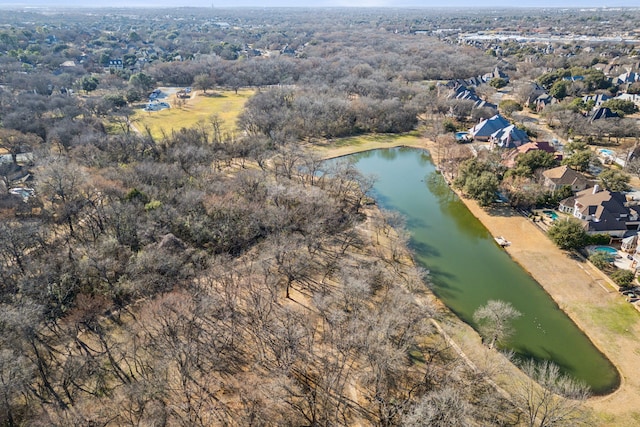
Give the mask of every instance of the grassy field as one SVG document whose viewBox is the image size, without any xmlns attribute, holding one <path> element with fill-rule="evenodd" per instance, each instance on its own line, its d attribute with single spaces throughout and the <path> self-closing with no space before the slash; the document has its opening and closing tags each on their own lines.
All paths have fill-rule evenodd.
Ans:
<svg viewBox="0 0 640 427">
<path fill-rule="evenodd" d="M 233 91 L 209 91 L 205 94 L 199 91 L 190 98 L 180 102 L 173 93 L 161 101 L 169 102 L 171 108 L 159 111 L 146 112 L 141 109 L 137 111 L 134 117 L 134 125 L 140 132 L 144 132 L 148 127 L 154 137 L 161 137 L 163 133 L 169 134 L 182 128 L 190 128 L 202 123 L 207 129 L 212 130 L 210 119 L 215 113 L 221 121 L 221 134 L 234 134 L 237 130 L 236 121 L 245 103 L 256 91 L 248 90 L 239 90 L 237 94 Z"/>
<path fill-rule="evenodd" d="M 410 146 L 426 148 L 426 143 L 425 138 L 420 135 L 420 131 L 414 131 L 403 134 L 369 134 L 345 138 L 341 138 L 314 144 L 313 147 L 324 157 L 337 157 L 355 152 L 362 151 L 399 146 Z"/>
<path fill-rule="evenodd" d="M 609 333 L 616 334 L 626 334 L 638 321 L 638 312 L 633 306 L 633 305 L 627 302 L 622 297 L 614 303 L 610 303 L 615 306 L 615 308 L 611 306 L 603 307 L 593 307 L 588 314 L 606 329 Z"/>
<path fill-rule="evenodd" d="M 343 138 L 334 140 L 335 147 L 350 146 L 360 146 L 372 143 L 376 143 L 401 144 L 410 144 L 414 142 L 416 138 L 420 136 L 418 132 L 410 132 L 412 133 L 398 134 L 369 134 Z"/>
</svg>

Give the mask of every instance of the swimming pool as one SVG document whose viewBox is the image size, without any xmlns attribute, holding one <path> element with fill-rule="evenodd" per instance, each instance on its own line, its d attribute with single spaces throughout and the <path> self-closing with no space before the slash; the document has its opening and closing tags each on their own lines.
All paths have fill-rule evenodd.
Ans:
<svg viewBox="0 0 640 427">
<path fill-rule="evenodd" d="M 599 149 L 598 151 L 602 154 L 608 156 L 616 158 L 616 154 L 613 150 L 605 149 Z"/>
<path fill-rule="evenodd" d="M 550 218 L 554 221 L 558 219 L 558 215 L 555 211 L 549 210 L 543 210 L 543 214 L 544 214 Z"/>
<path fill-rule="evenodd" d="M 465 132 L 461 131 L 462 132 L 457 132 L 455 133 L 455 137 L 456 141 L 461 142 L 463 142 L 470 141 L 472 138 L 469 132 Z"/>
<path fill-rule="evenodd" d="M 618 250 L 615 248 L 608 246 L 594 246 L 587 248 L 587 250 L 590 255 L 600 252 L 606 254 L 606 257 L 609 262 L 613 262 L 618 254 Z"/>
<path fill-rule="evenodd" d="M 591 250 L 594 252 L 603 252 L 614 255 L 617 254 L 618 250 L 615 248 L 608 246 L 594 246 Z"/>
</svg>

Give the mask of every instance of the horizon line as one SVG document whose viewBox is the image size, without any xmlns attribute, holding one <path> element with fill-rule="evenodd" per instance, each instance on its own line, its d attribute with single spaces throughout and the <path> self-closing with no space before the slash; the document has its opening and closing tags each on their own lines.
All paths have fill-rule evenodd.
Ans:
<svg viewBox="0 0 640 427">
<path fill-rule="evenodd" d="M 69 4 L 49 5 L 5 4 L 0 4 L 0 9 L 115 9 L 221 9 L 301 9 L 361 9 L 365 10 L 390 9 L 405 9 L 438 10 L 454 9 L 477 10 L 514 9 L 545 9 L 568 10 L 584 11 L 597 10 L 618 10 L 623 9 L 640 10 L 640 6 L 593 6 L 589 7 L 581 6 L 540 6 L 536 5 L 518 6 L 505 6 L 501 5 L 491 6 L 440 6 L 436 7 L 418 6 L 386 6 L 382 5 L 378 6 L 333 6 L 319 5 L 296 6 L 292 5 L 284 6 L 177 6 L 124 5 L 99 6 L 91 5 L 75 5 Z"/>
</svg>

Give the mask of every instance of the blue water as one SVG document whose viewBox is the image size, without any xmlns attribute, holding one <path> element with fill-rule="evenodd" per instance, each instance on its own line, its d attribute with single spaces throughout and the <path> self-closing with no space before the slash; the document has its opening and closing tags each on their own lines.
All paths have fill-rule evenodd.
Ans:
<svg viewBox="0 0 640 427">
<path fill-rule="evenodd" d="M 591 249 L 594 251 L 605 252 L 611 254 L 617 254 L 617 249 L 609 246 L 596 246 Z"/>
<path fill-rule="evenodd" d="M 469 132 L 456 132 L 455 134 L 455 138 L 457 141 L 461 141 L 466 139 L 467 138 L 471 137 L 470 136 Z"/>
</svg>

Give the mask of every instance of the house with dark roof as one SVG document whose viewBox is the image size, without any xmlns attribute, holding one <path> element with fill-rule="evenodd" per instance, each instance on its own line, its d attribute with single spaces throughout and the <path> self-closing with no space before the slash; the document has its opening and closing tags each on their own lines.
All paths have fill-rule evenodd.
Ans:
<svg viewBox="0 0 640 427">
<path fill-rule="evenodd" d="M 474 108 L 490 108 L 497 111 L 497 105 L 483 100 L 479 100 L 474 103 Z"/>
<path fill-rule="evenodd" d="M 619 116 L 617 113 L 606 107 L 601 107 L 594 110 L 594 111 L 589 117 L 589 121 L 591 122 L 595 120 L 605 119 L 612 118 L 618 118 Z"/>
<path fill-rule="evenodd" d="M 611 99 L 611 97 L 605 94 L 596 94 L 594 95 L 587 95 L 582 97 L 582 99 L 585 104 L 591 101 L 592 101 L 594 106 L 596 107 L 600 107 L 603 103 L 610 99 Z"/>
<path fill-rule="evenodd" d="M 629 71 L 620 75 L 616 78 L 613 79 L 613 84 L 616 85 L 631 84 L 640 81 L 640 74 L 633 72 Z"/>
<path fill-rule="evenodd" d="M 566 81 L 576 82 L 577 81 L 582 81 L 584 80 L 584 76 L 580 75 L 575 75 L 577 76 L 571 76 L 563 77 L 563 80 Z"/>
<path fill-rule="evenodd" d="M 489 139 L 492 149 L 497 147 L 502 148 L 516 148 L 529 141 L 527 133 L 514 125 L 510 125 L 497 130 L 493 133 L 492 133 Z"/>
<path fill-rule="evenodd" d="M 601 190 L 597 184 L 593 187 L 582 191 L 560 202 L 559 211 L 567 213 L 581 220 L 586 231 L 590 234 L 607 234 L 613 237 L 622 238 L 628 230 L 638 230 L 640 223 L 640 210 L 638 206 L 630 206 L 626 198 L 622 193 L 605 190 Z"/>
<path fill-rule="evenodd" d="M 572 169 L 565 165 L 546 170 L 542 173 L 543 179 L 543 186 L 552 191 L 556 191 L 565 186 L 570 186 L 573 192 L 583 191 L 590 186 L 589 180 L 582 174 Z"/>
<path fill-rule="evenodd" d="M 498 114 L 488 119 L 484 119 L 470 129 L 469 128 L 469 132 L 473 137 L 474 139 L 482 141 L 489 141 L 490 137 L 497 131 L 501 129 L 505 128 L 511 125 L 509 121 L 501 115 Z"/>
<path fill-rule="evenodd" d="M 448 99 L 466 100 L 474 102 L 473 108 L 485 108 L 483 107 L 491 108 L 497 111 L 497 105 L 491 103 L 482 99 L 478 96 L 473 88 L 470 88 L 465 85 L 460 84 L 454 88 L 451 94 L 449 94 Z"/>
<path fill-rule="evenodd" d="M 542 93 L 544 94 L 541 94 L 533 100 L 533 103 L 535 107 L 535 110 L 538 112 L 542 111 L 546 106 L 554 103 L 558 101 L 552 96 L 546 93 Z"/>
<path fill-rule="evenodd" d="M 467 100 L 476 101 L 480 100 L 476 93 L 472 90 L 463 85 L 460 85 L 454 89 L 453 93 L 449 97 L 449 99 Z"/>
</svg>

